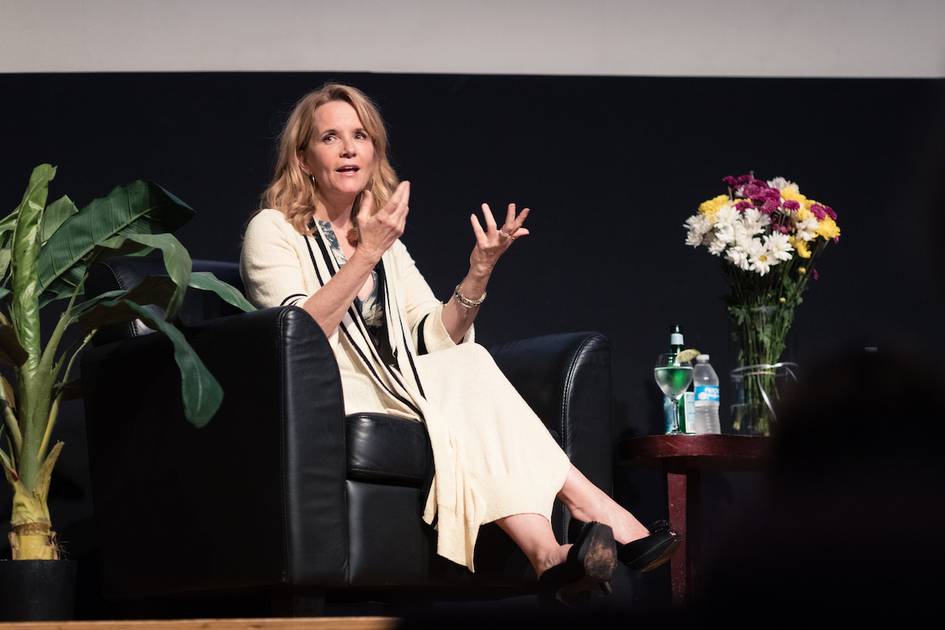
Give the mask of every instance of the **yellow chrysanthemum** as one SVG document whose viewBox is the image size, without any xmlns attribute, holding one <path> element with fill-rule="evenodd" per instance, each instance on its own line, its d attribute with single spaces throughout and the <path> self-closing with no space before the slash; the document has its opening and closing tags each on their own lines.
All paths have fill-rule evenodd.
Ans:
<svg viewBox="0 0 945 630">
<path fill-rule="evenodd" d="M 699 208 L 699 212 L 710 218 L 715 215 L 722 206 L 729 201 L 729 196 L 723 194 L 715 197 L 700 204 Z"/>
<path fill-rule="evenodd" d="M 800 193 L 785 189 L 780 190 L 781 197 L 785 200 L 793 200 L 799 202 L 802 206 L 809 207 L 809 202 L 805 195 Z"/>
<path fill-rule="evenodd" d="M 811 216 L 809 209 L 806 205 L 802 205 L 795 214 L 796 219 L 799 221 L 803 221 Z"/>
<path fill-rule="evenodd" d="M 840 235 L 840 230 L 835 221 L 831 217 L 826 217 L 821 221 L 820 221 L 815 231 L 818 235 L 827 240 L 835 238 Z"/>
<path fill-rule="evenodd" d="M 791 237 L 789 241 L 800 257 L 806 259 L 811 257 L 811 253 L 806 242 L 801 239 Z M 799 271 L 801 273 L 805 273 L 806 269 L 800 266 Z"/>
</svg>

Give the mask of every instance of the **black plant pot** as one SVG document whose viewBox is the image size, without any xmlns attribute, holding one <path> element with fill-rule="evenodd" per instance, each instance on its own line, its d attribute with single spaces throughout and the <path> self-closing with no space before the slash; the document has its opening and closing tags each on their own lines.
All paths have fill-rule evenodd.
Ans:
<svg viewBox="0 0 945 630">
<path fill-rule="evenodd" d="M 73 618 L 76 568 L 72 560 L 1 560 L 0 565 L 0 621 L 68 620 Z"/>
</svg>

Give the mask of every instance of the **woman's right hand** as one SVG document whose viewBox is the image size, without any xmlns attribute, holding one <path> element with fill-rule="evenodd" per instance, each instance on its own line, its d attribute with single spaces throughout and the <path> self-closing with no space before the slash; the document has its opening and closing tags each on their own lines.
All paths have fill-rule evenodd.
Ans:
<svg viewBox="0 0 945 630">
<path fill-rule="evenodd" d="M 398 186 L 386 205 L 375 213 L 373 209 L 374 203 L 374 196 L 367 189 L 363 193 L 357 219 L 358 223 L 359 241 L 356 249 L 377 263 L 386 251 L 403 233 L 409 208 L 410 181 L 403 181 Z"/>
</svg>

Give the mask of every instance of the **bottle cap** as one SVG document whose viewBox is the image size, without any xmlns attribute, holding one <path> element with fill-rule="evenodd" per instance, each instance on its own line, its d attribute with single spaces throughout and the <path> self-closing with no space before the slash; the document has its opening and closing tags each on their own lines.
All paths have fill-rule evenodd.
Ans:
<svg viewBox="0 0 945 630">
<path fill-rule="evenodd" d="M 682 346 L 684 343 L 684 339 L 682 334 L 679 329 L 678 324 L 675 328 L 673 333 L 671 333 L 670 344 L 672 346 Z"/>
<path fill-rule="evenodd" d="M 697 362 L 701 363 L 705 363 L 709 362 L 710 358 L 710 355 L 706 354 L 699 354 L 696 358 Z"/>
</svg>

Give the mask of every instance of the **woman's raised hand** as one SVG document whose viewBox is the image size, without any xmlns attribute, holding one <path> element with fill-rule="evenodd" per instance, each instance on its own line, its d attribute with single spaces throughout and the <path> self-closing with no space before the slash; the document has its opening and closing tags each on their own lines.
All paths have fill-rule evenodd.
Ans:
<svg viewBox="0 0 945 630">
<path fill-rule="evenodd" d="M 373 260 L 378 261 L 387 250 L 403 233 L 409 208 L 410 181 L 403 181 L 398 186 L 388 202 L 377 213 L 373 212 L 374 198 L 372 194 L 366 190 L 362 193 L 361 205 L 358 214 L 359 241 L 357 248 Z"/>
<path fill-rule="evenodd" d="M 481 206 L 486 225 L 484 230 L 475 214 L 470 214 L 470 220 L 476 239 L 476 244 L 470 257 L 470 266 L 472 271 L 484 274 L 490 274 L 494 268 L 498 260 L 517 238 L 528 235 L 530 231 L 522 226 L 529 213 L 528 207 L 516 215 L 514 203 L 508 204 L 506 220 L 501 228 L 497 228 L 496 222 L 488 204 L 484 203 Z"/>
</svg>

